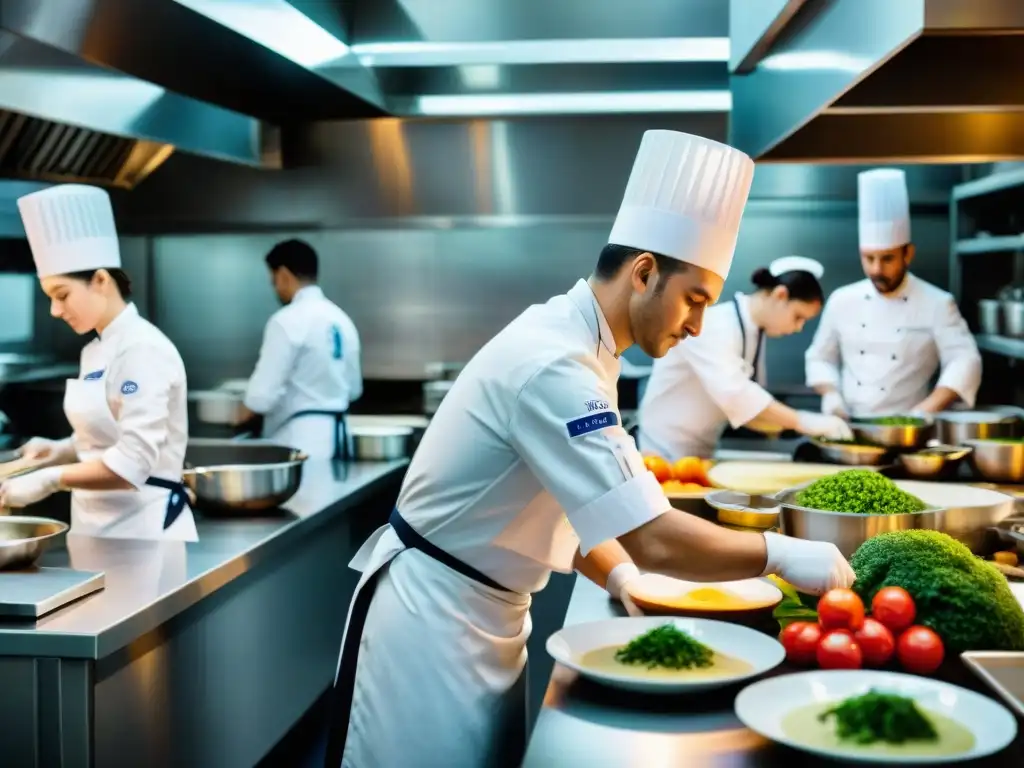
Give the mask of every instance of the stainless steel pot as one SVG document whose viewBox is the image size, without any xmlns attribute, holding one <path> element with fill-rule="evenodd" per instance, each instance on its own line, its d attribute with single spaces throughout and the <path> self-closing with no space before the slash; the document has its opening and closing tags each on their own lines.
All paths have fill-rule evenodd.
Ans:
<svg viewBox="0 0 1024 768">
<path fill-rule="evenodd" d="M 965 457 L 970 454 L 972 449 L 968 447 L 941 445 L 933 445 L 919 452 L 902 454 L 898 457 L 898 461 L 910 476 L 923 480 L 954 477 L 958 468 Z"/>
<path fill-rule="evenodd" d="M 878 446 L 861 445 L 853 443 L 839 443 L 813 438 L 812 442 L 827 460 L 833 463 L 855 466 L 878 466 L 883 464 L 889 451 L 886 447 Z"/>
<path fill-rule="evenodd" d="M 350 434 L 353 458 L 362 461 L 390 461 L 409 457 L 413 431 L 411 427 L 385 426 L 365 426 L 351 429 Z"/>
<path fill-rule="evenodd" d="M 436 380 L 426 382 L 422 385 L 423 401 L 423 410 L 425 414 L 432 416 L 436 413 L 441 403 L 455 382 L 452 380 Z"/>
<path fill-rule="evenodd" d="M 196 403 L 196 414 L 199 421 L 207 424 L 232 425 L 240 422 L 243 405 L 243 394 L 222 390 L 211 390 L 209 391 L 192 391 L 188 393 L 188 399 Z"/>
<path fill-rule="evenodd" d="M 1001 302 L 993 299 L 984 299 L 979 302 L 979 323 L 982 334 L 997 335 L 1001 333 Z"/>
<path fill-rule="evenodd" d="M 211 439 L 191 439 L 186 450 L 184 483 L 195 494 L 197 510 L 207 516 L 235 516 L 255 512 L 263 512 L 278 507 L 293 496 L 300 486 L 305 455 L 298 451 L 266 441 L 242 441 Z"/>
<path fill-rule="evenodd" d="M 782 530 L 785 534 L 803 539 L 832 542 L 848 559 L 863 542 L 876 535 L 897 530 L 924 529 L 941 531 L 962 542 L 974 552 L 981 553 L 984 549 L 988 529 L 1014 513 L 1014 497 L 993 490 L 957 484 L 916 481 L 895 481 L 897 486 L 928 504 L 929 508 L 919 513 L 888 515 L 868 515 L 814 510 L 796 504 L 796 496 L 804 486 L 785 490 L 777 494 L 781 507 Z"/>
<path fill-rule="evenodd" d="M 922 423 L 918 425 L 891 425 L 874 423 L 869 419 L 852 422 L 850 426 L 857 438 L 878 445 L 890 448 L 911 449 L 923 447 L 933 436 L 935 432 L 935 425 L 933 420 L 927 417 L 919 417 L 915 416 L 910 418 L 920 419 Z M 903 414 L 892 414 L 892 416 L 900 416 Z"/>
<path fill-rule="evenodd" d="M 986 480 L 999 483 L 1017 483 L 1024 482 L 1024 442 L 1004 442 L 999 439 L 986 440 L 980 439 L 966 441 L 972 447 L 971 462 L 976 471 Z"/>
<path fill-rule="evenodd" d="M 27 516 L 1 516 L 0 521 L 0 569 L 15 570 L 29 567 L 69 529 L 68 525 L 62 522 L 46 518 Z"/>
<path fill-rule="evenodd" d="M 945 445 L 965 445 L 970 440 L 1014 436 L 1018 431 L 1021 421 L 1019 417 L 1010 413 L 995 411 L 977 411 L 948 411 L 937 414 L 935 418 L 938 438 Z"/>
<path fill-rule="evenodd" d="M 1014 300 L 1002 302 L 1004 335 L 1014 338 L 1019 338 L 1024 337 L 1024 301 Z"/>
</svg>

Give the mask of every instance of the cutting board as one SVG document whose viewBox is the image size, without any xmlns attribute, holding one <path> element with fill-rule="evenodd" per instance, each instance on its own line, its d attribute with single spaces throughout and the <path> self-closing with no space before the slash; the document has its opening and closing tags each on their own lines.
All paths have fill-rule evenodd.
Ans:
<svg viewBox="0 0 1024 768">
<path fill-rule="evenodd" d="M 853 468 L 845 465 L 789 462 L 753 461 L 723 461 L 713 466 L 707 473 L 708 479 L 713 486 L 750 494 L 771 494 Z M 857 467 L 862 470 L 869 467 Z"/>
<path fill-rule="evenodd" d="M 0 481 L 31 471 L 45 463 L 38 460 L 25 459 L 22 458 L 0 464 Z"/>
</svg>

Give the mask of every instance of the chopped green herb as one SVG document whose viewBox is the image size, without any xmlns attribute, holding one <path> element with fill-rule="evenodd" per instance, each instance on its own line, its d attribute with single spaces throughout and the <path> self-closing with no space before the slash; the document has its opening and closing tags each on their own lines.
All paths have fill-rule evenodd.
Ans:
<svg viewBox="0 0 1024 768">
<path fill-rule="evenodd" d="M 798 493 L 795 500 L 798 505 L 812 509 L 855 514 L 903 514 L 923 511 L 927 506 L 923 501 L 899 488 L 893 481 L 876 472 L 865 470 L 848 470 L 816 480 Z"/>
<path fill-rule="evenodd" d="M 616 652 L 616 660 L 625 664 L 645 666 L 649 668 L 661 667 L 676 669 L 706 668 L 712 665 L 715 652 L 672 624 L 667 624 L 651 630 L 635 639 Z"/>
<path fill-rule="evenodd" d="M 831 717 L 835 718 L 837 736 L 842 740 L 864 745 L 880 742 L 891 744 L 902 744 L 909 741 L 934 741 L 938 739 L 938 733 L 933 725 L 917 706 L 913 699 L 892 694 L 881 693 L 873 690 L 865 694 L 849 698 L 819 715 L 819 720 L 824 722 Z"/>
<path fill-rule="evenodd" d="M 888 416 L 862 420 L 861 423 L 882 426 L 897 426 L 922 427 L 926 425 L 926 420 L 917 417 L 907 416 Z"/>
</svg>

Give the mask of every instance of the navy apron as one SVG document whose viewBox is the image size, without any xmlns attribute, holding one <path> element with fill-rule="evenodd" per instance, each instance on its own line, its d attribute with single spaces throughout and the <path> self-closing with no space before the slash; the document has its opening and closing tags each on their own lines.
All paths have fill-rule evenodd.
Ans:
<svg viewBox="0 0 1024 768">
<path fill-rule="evenodd" d="M 146 485 L 165 489 L 171 492 L 168 499 L 163 526 L 163 530 L 167 530 L 178 518 L 184 509 L 188 498 L 185 486 L 181 483 L 160 478 L 151 477 L 146 480 Z"/>
<path fill-rule="evenodd" d="M 746 336 L 745 327 L 739 307 L 738 301 L 734 296 L 733 303 L 741 335 L 741 355 L 744 361 L 746 361 Z M 751 380 L 756 381 L 760 354 L 763 345 L 764 333 L 764 329 L 758 329 L 757 343 L 753 361 L 753 372 L 751 376 Z"/>
<path fill-rule="evenodd" d="M 299 411 L 289 416 L 284 423 L 286 424 L 297 418 L 305 416 L 328 416 L 334 418 L 335 422 L 334 439 L 334 453 L 332 457 L 335 460 L 348 460 L 347 411 L 308 409 Z"/>
</svg>

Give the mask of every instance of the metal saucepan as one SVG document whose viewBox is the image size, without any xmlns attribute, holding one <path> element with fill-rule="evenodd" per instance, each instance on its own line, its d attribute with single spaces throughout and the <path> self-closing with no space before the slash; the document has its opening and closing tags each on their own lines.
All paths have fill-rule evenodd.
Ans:
<svg viewBox="0 0 1024 768">
<path fill-rule="evenodd" d="M 914 419 L 917 423 L 904 425 L 894 424 L 881 424 L 876 422 L 877 417 L 868 419 L 854 420 L 850 425 L 856 437 L 860 440 L 889 448 L 910 449 L 923 447 L 933 436 L 935 429 L 934 421 L 929 417 L 920 417 L 893 413 L 890 417 Z"/>
<path fill-rule="evenodd" d="M 1024 483 L 1024 440 L 1006 439 L 968 439 L 967 443 L 972 449 L 971 462 L 976 471 L 986 480 L 999 483 Z"/>
<path fill-rule="evenodd" d="M 864 541 L 878 534 L 906 529 L 927 529 L 941 531 L 962 542 L 976 553 L 983 552 L 988 530 L 1014 513 L 1015 498 L 997 491 L 958 484 L 899 480 L 894 482 L 903 490 L 916 496 L 930 506 L 919 513 L 887 515 L 868 515 L 814 510 L 796 504 L 796 496 L 804 486 L 786 490 L 776 495 L 781 505 L 782 530 L 785 534 L 799 538 L 834 543 L 848 559 Z"/>
<path fill-rule="evenodd" d="M 57 539 L 68 531 L 69 526 L 62 522 L 46 518 L 27 516 L 0 516 L 0 570 L 16 570 L 30 567 Z"/>
<path fill-rule="evenodd" d="M 880 466 L 885 462 L 889 449 L 879 445 L 868 445 L 851 442 L 836 442 L 820 439 L 812 439 L 812 443 L 818 448 L 826 459 L 833 463 L 855 466 Z"/>
<path fill-rule="evenodd" d="M 1021 418 L 1013 413 L 994 409 L 990 410 L 964 411 L 948 411 L 937 414 L 935 418 L 938 438 L 944 445 L 966 445 L 968 440 L 978 439 L 1014 437 L 1017 433 L 1021 423 Z"/>
<path fill-rule="evenodd" d="M 203 439 L 193 438 L 188 443 L 185 460 L 184 483 L 195 494 L 197 510 L 208 516 L 237 516 L 274 509 L 284 503 L 296 493 L 301 483 L 303 464 L 307 457 L 297 450 L 263 441 L 236 441 L 228 439 Z"/>
<path fill-rule="evenodd" d="M 772 528 L 778 523 L 780 511 L 779 501 L 771 495 L 753 495 L 741 492 L 726 490 L 721 490 L 706 494 L 705 502 L 716 510 L 718 521 L 726 525 L 746 528 L 767 529 Z"/>
<path fill-rule="evenodd" d="M 241 420 L 243 411 L 243 394 L 225 390 L 211 390 L 207 391 L 191 391 L 187 394 L 189 400 L 196 403 L 196 415 L 199 421 L 208 424 L 231 425 L 237 424 Z"/>
<path fill-rule="evenodd" d="M 394 426 L 360 426 L 349 429 L 353 458 L 362 461 L 390 461 L 409 457 L 414 430 L 410 427 Z"/>
<path fill-rule="evenodd" d="M 942 445 L 932 445 L 918 452 L 901 454 L 897 459 L 909 475 L 922 480 L 953 477 L 964 458 L 973 451 L 970 447 Z"/>
</svg>

